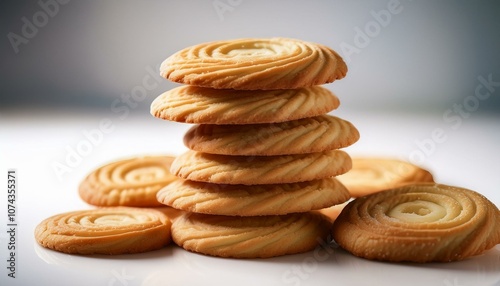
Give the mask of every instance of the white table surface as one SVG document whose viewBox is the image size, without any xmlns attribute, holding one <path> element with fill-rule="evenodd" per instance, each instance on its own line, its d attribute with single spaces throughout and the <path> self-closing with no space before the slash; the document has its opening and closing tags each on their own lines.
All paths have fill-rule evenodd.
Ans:
<svg viewBox="0 0 500 286">
<path fill-rule="evenodd" d="M 124 157 L 152 154 L 178 154 L 186 150 L 182 143 L 182 136 L 190 125 L 163 121 L 152 117 L 147 114 L 122 116 L 108 112 L 83 113 L 76 111 L 54 112 L 5 112 L 0 114 L 0 184 L 3 191 L 0 200 L 1 219 L 0 246 L 0 285 L 367 285 L 441 285 L 445 286 L 472 285 L 500 285 L 500 244 L 482 255 L 461 262 L 447 263 L 414 264 L 408 263 L 396 264 L 370 261 L 355 257 L 338 248 L 316 253 L 312 252 L 269 259 L 251 260 L 221 259 L 191 253 L 172 245 L 161 250 L 142 254 L 114 256 L 86 256 L 69 255 L 42 248 L 35 242 L 33 232 L 39 222 L 49 216 L 68 211 L 93 208 L 79 198 L 77 188 L 82 178 L 97 166 Z M 333 114 L 350 121 L 358 127 L 362 138 L 354 145 L 345 149 L 352 155 L 386 156 L 418 162 L 433 173 L 437 182 L 477 190 L 500 207 L 500 116 L 486 115 L 474 113 L 458 122 L 444 121 L 442 112 L 428 113 L 413 113 L 381 111 L 353 111 L 341 108 Z M 16 279 L 7 277 L 8 242 L 7 229 L 7 169 L 17 169 L 17 196 Z M 82 159 L 59 178 L 53 168 L 54 162 L 64 163 L 70 149 L 74 149 L 85 139 L 84 132 L 97 128 L 104 117 L 112 121 L 113 130 L 102 137 Z M 437 142 L 431 143 L 433 132 L 440 132 Z"/>
</svg>

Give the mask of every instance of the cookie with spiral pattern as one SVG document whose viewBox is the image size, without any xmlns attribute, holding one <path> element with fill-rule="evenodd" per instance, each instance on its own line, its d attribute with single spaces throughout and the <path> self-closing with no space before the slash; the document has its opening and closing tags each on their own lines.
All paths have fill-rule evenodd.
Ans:
<svg viewBox="0 0 500 286">
<path fill-rule="evenodd" d="M 185 123 L 210 124 L 235 124 L 268 123 L 280 122 L 315 116 L 327 113 L 337 108 L 340 103 L 339 99 L 328 89 L 318 86 L 288 90 L 247 91 L 227 90 L 220 90 L 191 86 L 180 86 L 165 92 L 153 100 L 150 109 L 152 115 L 161 119 Z"/>
<path fill-rule="evenodd" d="M 445 262 L 462 260 L 482 253 L 500 243 L 500 211 L 492 202 L 477 192 L 467 189 L 453 186 L 431 183 L 418 183 L 387 190 L 358 198 L 350 202 L 343 210 L 335 222 L 332 230 L 333 238 L 341 247 L 355 255 L 368 259 L 397 262 L 405 261 L 422 263 L 429 262 Z"/>
<path fill-rule="evenodd" d="M 192 127 L 184 136 L 184 143 L 189 149 L 212 154 L 233 155 L 262 155 L 266 156 L 273 155 L 301 154 L 319 152 L 337 149 L 349 146 L 359 140 L 359 131 L 349 122 L 334 116 L 323 115 L 319 116 L 278 123 L 266 124 L 224 125 L 203 124 Z"/>
<path fill-rule="evenodd" d="M 43 220 L 35 229 L 35 240 L 44 247 L 69 254 L 100 254 L 111 255 L 146 252 L 161 248 L 168 244 L 171 240 L 170 232 L 171 224 L 170 220 L 161 212 L 153 209 L 125 207 L 111 207 L 88 210 L 81 210 L 58 214 Z"/>
<path fill-rule="evenodd" d="M 158 201 L 173 208 L 192 212 L 218 215 L 241 216 L 280 215 L 291 213 L 304 212 L 328 207 L 345 202 L 350 198 L 349 191 L 333 177 L 324 179 L 296 183 L 261 185 L 225 185 L 197 182 L 179 179 L 159 191 L 157 195 Z"/>
<path fill-rule="evenodd" d="M 175 221 L 172 226 L 172 239 L 178 245 L 189 251 L 214 256 L 240 258 L 266 258 L 304 252 L 314 249 L 322 242 L 326 241 L 332 225 L 322 214 L 311 212 L 298 213 L 280 216 L 262 216 L 240 217 L 211 215 L 191 213 L 187 213 Z"/>
<path fill-rule="evenodd" d="M 303 154 L 284 155 L 276 156 L 232 156 L 211 154 L 189 150 L 176 158 L 171 166 L 171 173 L 179 177 L 188 180 L 220 184 L 242 184 L 247 185 L 293 183 L 326 178 L 339 175 L 348 171 L 351 167 L 351 160 L 348 154 L 340 150 L 333 150 L 322 152 Z"/>
<path fill-rule="evenodd" d="M 156 199 L 156 192 L 177 178 L 170 173 L 169 169 L 174 159 L 172 156 L 146 156 L 144 157 L 136 157 L 112 162 L 99 167 L 90 173 L 81 183 L 79 187 L 79 195 L 87 203 L 98 206 L 122 206 L 145 207 L 154 207 L 161 206 Z"/>
<path fill-rule="evenodd" d="M 160 70 L 161 76 L 172 81 L 184 84 L 220 89 L 253 90 L 292 89 L 330 83 L 346 76 L 347 70 L 346 64 L 336 52 L 324 45 L 294 39 L 282 38 L 246 38 L 204 43 L 185 48 L 168 57 L 161 65 Z"/>
<path fill-rule="evenodd" d="M 433 175 L 427 170 L 421 167 L 405 161 L 396 159 L 379 157 L 354 157 L 352 160 L 352 169 L 347 173 L 337 177 L 348 189 L 352 197 L 359 197 L 382 191 L 388 189 L 399 187 L 407 184 L 425 182 L 434 183 Z"/>
</svg>

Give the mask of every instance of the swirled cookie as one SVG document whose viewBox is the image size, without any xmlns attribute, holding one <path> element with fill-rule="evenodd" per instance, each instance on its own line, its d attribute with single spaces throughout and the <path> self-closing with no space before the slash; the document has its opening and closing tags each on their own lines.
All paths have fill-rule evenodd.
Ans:
<svg viewBox="0 0 500 286">
<path fill-rule="evenodd" d="M 223 185 L 182 180 L 177 180 L 158 192 L 157 197 L 160 202 L 174 208 L 193 212 L 219 215 L 240 216 L 279 215 L 298 212 L 305 212 L 323 208 L 342 203 L 350 198 L 347 189 L 334 178 L 317 180 L 297 183 L 262 185 Z"/>
<path fill-rule="evenodd" d="M 81 198 L 88 203 L 97 206 L 123 206 L 148 207 L 161 206 L 156 199 L 156 192 L 177 178 L 168 172 L 174 157 L 168 156 L 149 156 L 147 157 L 138 157 L 117 161 L 101 166 L 89 174 L 81 183 L 79 187 L 79 193 Z"/>
<path fill-rule="evenodd" d="M 347 205 L 336 220 L 333 229 L 333 238 L 340 246 L 357 256 L 369 259 L 399 262 L 399 261 L 424 262 L 443 262 L 461 260 L 481 253 L 493 247 L 500 242 L 500 212 L 497 207 L 483 196 L 471 190 L 449 186 L 430 183 L 421 183 L 384 191 L 356 199 Z"/>
<path fill-rule="evenodd" d="M 348 189 L 352 197 L 358 197 L 370 194 L 387 189 L 398 187 L 406 184 L 424 182 L 433 182 L 433 177 L 430 172 L 422 168 L 407 162 L 395 159 L 381 158 L 353 157 L 352 160 L 352 168 L 349 172 L 337 177 Z"/>
<path fill-rule="evenodd" d="M 171 172 L 178 177 L 189 180 L 220 184 L 241 184 L 248 185 L 290 183 L 306 181 L 325 178 L 338 175 L 347 172 L 351 166 L 351 161 L 349 155 L 343 151 L 339 150 L 334 150 L 316 153 L 275 156 L 236 156 L 218 155 L 210 154 L 189 150 L 175 159 L 171 166 Z"/>
<path fill-rule="evenodd" d="M 338 98 L 328 89 L 318 86 L 288 90 L 249 91 L 221 90 L 191 86 L 180 86 L 163 93 L 152 102 L 150 111 L 153 116 L 167 120 L 188 123 L 213 124 L 238 124 L 261 123 L 271 123 L 280 122 L 315 116 L 327 113 L 337 108 L 340 103 Z"/>
<path fill-rule="evenodd" d="M 176 220 L 172 226 L 172 239 L 178 245 L 189 251 L 200 253 L 213 256 L 241 258 L 266 258 L 309 251 L 315 248 L 321 241 L 325 241 L 331 229 L 331 224 L 326 218 L 318 213 L 309 212 L 279 216 L 259 216 L 243 217 L 208 215 L 204 214 L 188 213 Z"/>
<path fill-rule="evenodd" d="M 292 39 L 281 38 L 259 39 L 248 38 L 204 43 L 183 49 L 169 57 L 161 64 L 160 71 L 162 76 L 172 81 L 185 84 L 220 89 L 253 90 L 288 89 L 293 89 L 329 83 L 344 77 L 347 72 L 347 66 L 339 55 L 334 51 L 326 46 Z"/>
<path fill-rule="evenodd" d="M 280 123 L 266 124 L 228 125 L 213 125 L 203 124 L 192 127 L 184 136 L 184 143 L 190 149 L 211 154 L 232 155 L 277 155 L 298 154 L 320 152 L 346 147 L 356 142 L 359 138 L 359 134 L 356 128 L 349 122 L 334 116 L 323 115 Z"/>
<path fill-rule="evenodd" d="M 110 207 L 90 210 L 82 210 L 59 214 L 43 220 L 35 229 L 35 238 L 40 245 L 58 251 L 73 254 L 105 254 L 110 255 L 145 252 L 161 248 L 169 243 L 171 239 L 170 233 L 171 223 L 165 215 L 157 210 L 142 208 L 120 207 Z"/>
</svg>

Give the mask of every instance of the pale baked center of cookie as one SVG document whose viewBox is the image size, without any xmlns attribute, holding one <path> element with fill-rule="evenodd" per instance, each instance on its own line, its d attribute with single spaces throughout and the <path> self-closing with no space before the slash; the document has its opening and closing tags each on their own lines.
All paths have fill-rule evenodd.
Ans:
<svg viewBox="0 0 500 286">
<path fill-rule="evenodd" d="M 131 224 L 136 222 L 136 218 L 126 215 L 105 215 L 107 216 L 102 216 L 98 218 L 94 221 L 95 224 L 102 225 L 115 226 Z"/>
<path fill-rule="evenodd" d="M 127 182 L 134 183 L 138 183 L 145 182 L 156 179 L 166 176 L 166 174 L 165 169 L 157 166 L 152 166 L 150 167 L 145 167 L 133 170 L 129 172 L 125 175 L 125 179 Z"/>
<path fill-rule="evenodd" d="M 145 215 L 139 215 L 117 214 L 108 214 L 110 215 L 92 216 L 87 216 L 81 217 L 77 222 L 76 219 L 72 219 L 73 222 L 83 226 L 98 226 L 96 225 L 103 226 L 119 226 L 136 224 L 145 222 L 151 220 Z"/>
<path fill-rule="evenodd" d="M 233 45 L 224 47 L 219 50 L 221 54 L 227 57 L 234 58 L 242 58 L 265 57 L 275 56 L 284 52 L 285 52 L 285 47 L 278 45 L 267 43 L 262 43 L 257 42 L 253 43 L 245 43 L 238 45 Z"/>
<path fill-rule="evenodd" d="M 405 222 L 416 223 L 421 223 L 434 222 L 439 220 L 445 217 L 447 213 L 445 208 L 442 206 L 430 201 L 415 200 L 415 201 L 406 202 L 398 205 L 393 208 L 389 211 L 388 216 Z"/>
<path fill-rule="evenodd" d="M 228 56 L 233 57 L 245 57 L 264 56 L 269 56 L 274 54 L 275 53 L 272 49 L 266 48 L 244 48 L 240 49 L 232 50 L 228 52 Z"/>
</svg>

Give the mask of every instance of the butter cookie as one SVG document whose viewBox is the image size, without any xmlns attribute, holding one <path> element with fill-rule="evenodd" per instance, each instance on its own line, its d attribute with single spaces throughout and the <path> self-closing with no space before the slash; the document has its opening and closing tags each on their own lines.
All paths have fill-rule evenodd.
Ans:
<svg viewBox="0 0 500 286">
<path fill-rule="evenodd" d="M 468 189 L 431 183 L 421 183 L 388 190 L 355 199 L 346 206 L 334 223 L 333 230 L 333 238 L 344 249 L 359 257 L 376 260 L 399 262 L 405 261 L 422 263 L 427 262 L 444 262 L 462 260 L 472 256 L 478 255 L 500 243 L 500 212 L 496 206 L 482 195 Z"/>
<path fill-rule="evenodd" d="M 81 183 L 79 187 L 79 194 L 82 199 L 90 204 L 98 206 L 122 206 L 145 207 L 154 207 L 161 206 L 156 199 L 156 192 L 177 178 L 169 172 L 170 166 L 175 157 L 169 156 L 147 156 L 145 157 L 136 157 L 112 162 L 99 167 L 90 173 Z"/>
<path fill-rule="evenodd" d="M 420 167 L 405 161 L 387 158 L 363 157 L 354 157 L 352 160 L 352 169 L 347 173 L 337 177 L 348 189 L 352 197 L 358 197 L 371 194 L 377 192 L 387 189 L 398 187 L 406 184 L 424 182 L 434 182 L 432 174 L 428 171 Z"/>
<path fill-rule="evenodd" d="M 223 185 L 183 180 L 178 180 L 170 184 L 158 192 L 157 197 L 160 202 L 173 208 L 191 212 L 220 215 L 241 216 L 280 215 L 284 214 L 310 211 L 328 207 L 345 202 L 350 198 L 347 189 L 334 178 L 316 180 L 296 183 L 261 185 Z"/>
<path fill-rule="evenodd" d="M 240 91 L 234 90 L 218 90 L 193 86 L 180 86 L 165 92 L 153 100 L 149 112 L 154 116 L 161 119 L 185 123 L 212 124 L 235 124 L 268 123 L 280 122 L 315 116 L 327 113 L 337 108 L 340 104 L 339 99 L 328 89 L 318 86 L 288 90 L 269 90 L 265 91 L 259 90 Z"/>
<path fill-rule="evenodd" d="M 172 81 L 184 84 L 220 89 L 255 90 L 284 89 L 293 89 L 330 83 L 346 76 L 347 66 L 340 56 L 333 50 L 323 45 L 294 39 L 280 38 L 261 39 L 255 38 L 246 38 L 204 43 L 185 48 L 172 55 L 161 64 L 160 75 Z"/>
<path fill-rule="evenodd" d="M 172 226 L 172 239 L 178 245 L 189 251 L 200 253 L 213 256 L 240 258 L 266 258 L 309 251 L 318 246 L 321 241 L 326 241 L 331 229 L 331 223 L 320 213 L 309 212 L 307 213 L 298 213 L 280 216 L 259 216 L 243 217 L 208 215 L 204 214 L 187 213 L 175 221 Z"/>
<path fill-rule="evenodd" d="M 320 152 L 337 149 L 349 146 L 356 142 L 359 138 L 359 131 L 349 122 L 334 116 L 323 115 L 291 121 L 268 124 L 226 125 L 213 125 L 203 124 L 192 127 L 184 136 L 184 143 L 189 149 L 212 154 L 256 156 L 299 154 Z"/>
<path fill-rule="evenodd" d="M 42 221 L 35 229 L 35 237 L 37 242 L 44 247 L 69 254 L 103 254 L 110 255 L 145 252 L 161 248 L 168 244 L 171 240 L 170 232 L 171 224 L 170 220 L 161 212 L 153 209 L 124 207 L 110 207 L 97 209 L 76 211 L 55 215 Z"/>
<path fill-rule="evenodd" d="M 171 173 L 183 179 L 219 184 L 242 184 L 246 185 L 292 183 L 332 177 L 347 172 L 351 167 L 351 160 L 348 154 L 340 150 L 334 150 L 316 153 L 273 156 L 231 156 L 210 154 L 189 150 L 175 159 L 171 166 Z"/>
</svg>

